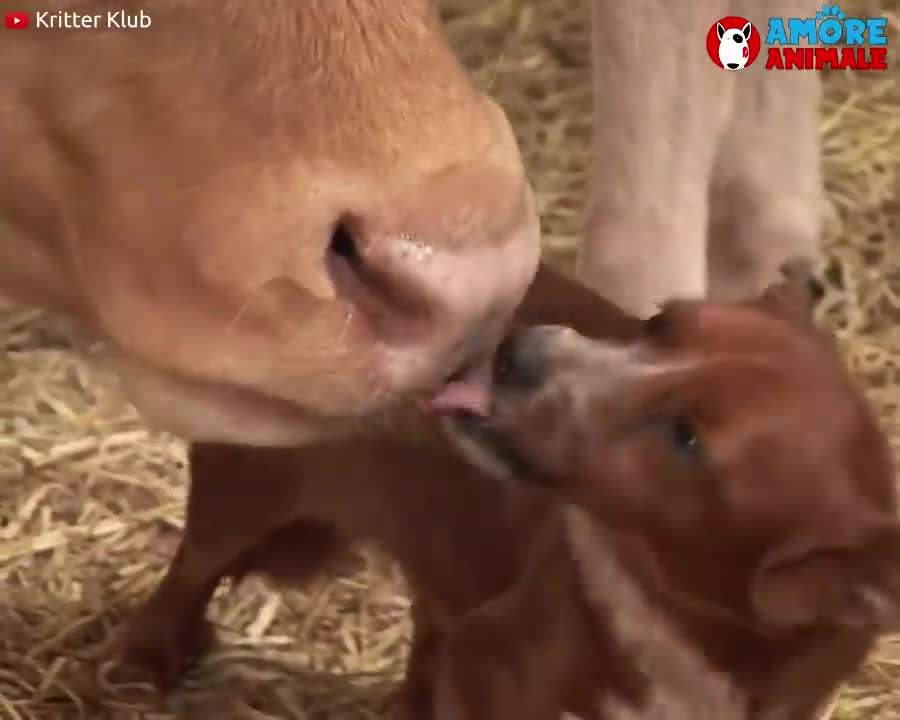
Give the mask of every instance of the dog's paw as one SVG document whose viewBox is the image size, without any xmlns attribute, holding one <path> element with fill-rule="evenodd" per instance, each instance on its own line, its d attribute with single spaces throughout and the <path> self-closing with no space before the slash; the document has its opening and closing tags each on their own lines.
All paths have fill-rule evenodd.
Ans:
<svg viewBox="0 0 900 720">
<path fill-rule="evenodd" d="M 115 676 L 117 680 L 130 681 L 151 681 L 161 694 L 168 694 L 176 688 L 187 671 L 205 655 L 214 641 L 215 635 L 212 626 L 204 619 L 192 624 L 186 631 L 155 622 L 145 613 L 139 613 L 125 628 L 112 647 L 111 659 L 116 669 Z"/>
</svg>

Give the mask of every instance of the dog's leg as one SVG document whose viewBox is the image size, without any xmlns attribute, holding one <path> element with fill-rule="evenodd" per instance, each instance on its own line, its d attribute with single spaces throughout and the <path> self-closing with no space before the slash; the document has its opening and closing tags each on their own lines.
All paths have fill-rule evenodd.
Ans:
<svg viewBox="0 0 900 720">
<path fill-rule="evenodd" d="M 555 694 L 557 678 L 552 669 L 545 667 L 541 653 L 532 646 L 533 638 L 523 642 L 522 627 L 510 620 L 507 596 L 502 596 L 469 613 L 455 626 L 442 647 L 435 685 L 435 720 L 560 720 L 559 698 Z"/>
<path fill-rule="evenodd" d="M 116 652 L 119 662 L 150 672 L 162 693 L 171 690 L 192 661 L 204 652 L 212 637 L 205 615 L 206 605 L 219 582 L 225 575 L 241 575 L 260 569 L 275 571 L 282 564 L 272 552 L 284 546 L 277 532 L 289 532 L 294 553 L 289 567 L 293 578 L 319 569 L 321 558 L 330 557 L 338 541 L 329 527 L 313 524 L 304 527 L 290 522 L 296 510 L 300 479 L 280 474 L 266 461 L 267 451 L 241 447 L 195 444 L 191 449 L 191 486 L 183 539 L 162 583 L 126 627 Z M 298 546 L 306 548 L 304 552 L 295 551 Z"/>
<path fill-rule="evenodd" d="M 397 720 L 430 720 L 434 719 L 435 682 L 440 654 L 444 637 L 427 608 L 426 604 L 418 599 L 414 599 L 411 612 L 413 628 L 413 635 L 406 675 L 398 704 Z"/>
<path fill-rule="evenodd" d="M 824 197 L 820 166 L 820 143 L 818 117 L 821 84 L 818 72 L 765 70 L 765 44 L 755 64 L 738 72 L 733 114 L 719 147 L 712 180 L 709 244 L 709 295 L 716 300 L 743 300 L 757 295 L 772 282 L 780 279 L 779 269 L 786 260 L 802 260 L 814 265 L 819 259 Z M 753 21 L 765 41 L 769 17 L 813 17 L 818 6 L 806 0 L 735 0 L 733 13 Z"/>
<path fill-rule="evenodd" d="M 657 303 L 675 297 L 703 297 L 707 290 L 706 246 L 709 180 L 719 140 L 730 111 L 737 74 L 720 69 L 708 57 L 704 38 L 713 22 L 727 13 L 727 0 L 593 0 L 594 151 L 588 232 L 579 254 L 577 272 L 580 279 L 607 298 L 636 315 L 653 315 Z"/>
<path fill-rule="evenodd" d="M 435 720 L 532 720 L 532 715 L 525 711 L 525 699 L 517 681 L 515 658 L 509 656 L 517 644 L 500 629 L 488 610 L 480 609 L 471 613 L 456 626 L 442 649 L 435 687 Z"/>
<path fill-rule="evenodd" d="M 574 565 L 565 560 L 567 550 L 560 526 L 555 518 L 536 530 L 530 539 L 527 569 L 511 588 L 469 612 L 453 626 L 442 645 L 435 686 L 435 720 L 560 720 L 567 679 L 580 661 L 580 650 L 577 639 L 583 637 L 583 629 L 573 622 L 572 595 Z"/>
</svg>

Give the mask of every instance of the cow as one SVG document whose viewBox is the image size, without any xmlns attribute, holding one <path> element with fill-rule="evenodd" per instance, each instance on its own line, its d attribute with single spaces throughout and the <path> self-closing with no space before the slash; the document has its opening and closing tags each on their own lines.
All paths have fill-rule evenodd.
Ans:
<svg viewBox="0 0 900 720">
<path fill-rule="evenodd" d="M 47 0 L 27 30 L 8 32 L 0 49 L 5 80 L 0 89 L 0 294 L 64 312 L 103 346 L 120 373 L 128 396 L 152 423 L 189 439 L 267 445 L 309 442 L 483 364 L 534 274 L 538 257 L 538 220 L 516 143 L 504 113 L 472 83 L 447 43 L 434 0 L 335 0 L 331 2 L 226 0 L 212 5 L 180 0 Z M 800 13 L 805 3 L 706 0 L 687 2 L 594 0 L 593 53 L 596 119 L 589 223 L 575 270 L 581 280 L 630 312 L 646 317 L 672 296 L 738 299 L 760 293 L 787 257 L 818 257 L 820 181 L 815 113 L 819 90 L 816 74 L 746 71 L 738 81 L 705 57 L 702 32 L 728 12 L 742 12 L 759 25 L 768 14 Z M 102 18 L 110 10 L 149 19 L 137 30 L 38 28 L 37 16 Z M 659 51 L 648 54 L 626 29 L 638 27 Z"/>
<path fill-rule="evenodd" d="M 514 135 L 501 108 L 475 87 L 445 38 L 436 4 L 427 0 L 250 1 L 124 0 L 113 7 L 103 0 L 48 0 L 41 10 L 65 19 L 97 14 L 99 30 L 41 28 L 34 12 L 30 28 L 5 34 L 0 52 L 0 294 L 65 313 L 100 347 L 121 376 L 127 395 L 153 425 L 189 439 L 228 440 L 258 445 L 306 443 L 432 388 L 489 356 L 537 269 L 539 222 Z M 112 9 L 148 16 L 150 27 L 133 30 L 104 30 L 103 15 Z"/>
</svg>

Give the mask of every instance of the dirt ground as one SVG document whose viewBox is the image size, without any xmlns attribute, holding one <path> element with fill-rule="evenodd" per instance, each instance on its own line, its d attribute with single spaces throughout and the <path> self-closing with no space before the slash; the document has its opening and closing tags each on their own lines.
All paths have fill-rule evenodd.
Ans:
<svg viewBox="0 0 900 720">
<path fill-rule="evenodd" d="M 382 717 L 401 673 L 408 640 L 407 609 L 402 583 L 388 562 L 364 552 L 352 568 L 303 592 L 281 592 L 255 581 L 219 591 L 212 612 L 221 639 L 213 653 L 174 696 L 163 702 L 148 687 L 113 684 L 103 662 L 106 646 L 126 611 L 156 584 L 177 541 L 185 497 L 183 445 L 169 436 L 149 431 L 119 395 L 112 379 L 71 351 L 57 320 L 30 308 L 0 307 L 0 449 L 0 720 L 183 718 L 310 720 L 320 718 L 348 720 Z M 900 253 L 897 236 L 900 213 L 900 61 L 890 54 L 886 73 L 829 73 L 821 129 L 831 215 L 827 232 L 831 284 L 822 308 L 822 321 L 836 332 L 848 358 L 899 449 Z M 549 257 L 567 266 L 582 229 L 592 121 L 587 0 L 445 0 L 449 33 L 479 82 L 503 103 L 514 122 L 537 192 Z M 900 638 L 886 638 L 864 671 L 844 689 L 835 718 L 900 718 Z M 900 1 L 880 3 L 843 2 L 843 10 L 887 11 L 896 43 Z"/>
</svg>

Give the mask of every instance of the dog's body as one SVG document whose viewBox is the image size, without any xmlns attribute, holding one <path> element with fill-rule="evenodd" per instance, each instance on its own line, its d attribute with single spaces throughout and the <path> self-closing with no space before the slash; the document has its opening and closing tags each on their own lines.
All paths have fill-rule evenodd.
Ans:
<svg viewBox="0 0 900 720">
<path fill-rule="evenodd" d="M 440 439 L 422 445 L 389 437 L 360 437 L 292 450 L 195 445 L 192 450 L 192 485 L 185 539 L 164 583 L 131 626 L 122 648 L 125 658 L 149 666 L 161 686 L 170 688 L 193 655 L 204 647 L 204 608 L 220 577 L 257 572 L 300 582 L 318 571 L 351 540 L 374 539 L 399 560 L 414 593 L 415 638 L 403 705 L 410 718 L 518 720 L 557 720 L 564 712 L 584 720 L 809 720 L 843 678 L 859 665 L 879 630 L 896 621 L 900 590 L 895 564 L 900 548 L 891 462 L 884 439 L 835 353 L 819 336 L 790 294 L 773 292 L 755 303 L 738 306 L 679 304 L 644 326 L 544 267 L 522 311 L 524 319 L 571 323 L 600 336 L 604 317 L 609 337 L 597 341 L 549 327 L 520 330 L 504 343 L 496 369 L 494 410 L 490 428 L 474 430 L 467 421 L 452 419 L 455 429 L 519 469 L 515 482 L 483 472 Z M 773 397 L 788 403 L 779 411 L 769 403 Z"/>
</svg>

